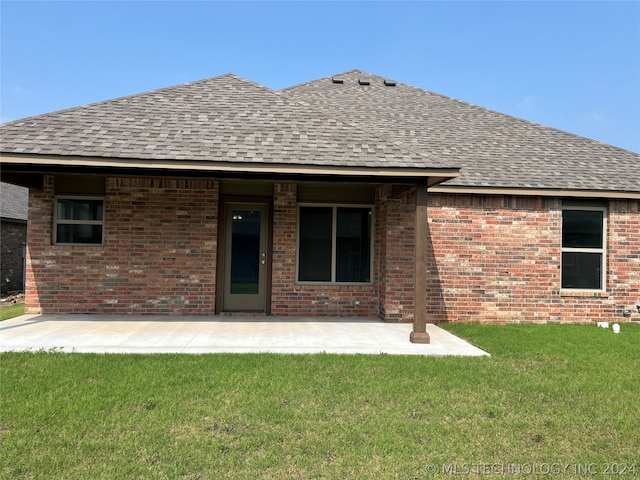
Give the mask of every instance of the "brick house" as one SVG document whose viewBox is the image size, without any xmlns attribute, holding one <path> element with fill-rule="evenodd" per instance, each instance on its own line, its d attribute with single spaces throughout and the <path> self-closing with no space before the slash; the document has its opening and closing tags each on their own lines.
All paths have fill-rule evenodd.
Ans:
<svg viewBox="0 0 640 480">
<path fill-rule="evenodd" d="M 4 180 L 30 187 L 27 289 L 27 313 L 67 313 L 201 315 L 244 313 L 285 316 L 379 317 L 390 322 L 414 322 L 413 341 L 425 341 L 424 322 L 469 321 L 494 322 L 584 322 L 640 318 L 635 306 L 640 299 L 640 155 L 551 128 L 518 119 L 368 73 L 356 70 L 276 91 L 231 74 L 2 124 L 2 174 Z"/>
<path fill-rule="evenodd" d="M 2 182 L 0 186 L 0 248 L 1 252 L 0 263 L 0 290 L 3 295 L 24 291 L 25 254 L 27 227 L 28 189 L 22 187 Z"/>
</svg>

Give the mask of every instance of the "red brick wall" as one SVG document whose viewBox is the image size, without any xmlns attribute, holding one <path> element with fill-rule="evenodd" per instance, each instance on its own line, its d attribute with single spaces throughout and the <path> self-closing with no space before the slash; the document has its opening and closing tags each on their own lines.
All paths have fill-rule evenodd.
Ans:
<svg viewBox="0 0 640 480">
<path fill-rule="evenodd" d="M 607 291 L 601 294 L 560 291 L 561 233 L 561 200 L 535 197 L 517 197 L 431 194 L 429 202 L 429 225 L 432 250 L 428 267 L 429 275 L 427 300 L 429 321 L 476 321 L 492 323 L 557 321 L 561 322 L 624 321 L 622 310 L 640 302 L 640 218 L 637 201 L 611 201 L 608 214 Z M 635 309 L 632 318 L 640 317 Z"/>
<path fill-rule="evenodd" d="M 382 185 L 376 188 L 375 195 L 375 219 L 373 235 L 374 233 L 374 260 L 373 271 L 376 288 L 375 294 L 378 299 L 378 312 L 381 318 L 385 318 L 386 312 L 386 305 L 383 299 L 385 298 L 387 289 L 387 283 L 385 273 L 387 266 L 387 261 L 386 250 L 387 246 L 386 223 L 388 215 L 387 200 L 391 193 L 391 185 Z"/>
<path fill-rule="evenodd" d="M 640 201 L 620 200 L 612 200 L 610 206 L 608 225 L 609 234 L 608 267 L 609 271 L 608 280 L 608 286 L 614 299 L 617 303 L 616 308 L 629 308 L 640 303 Z M 633 318 L 640 321 L 640 315 L 635 308 Z"/>
<path fill-rule="evenodd" d="M 273 316 L 315 316 L 374 317 L 378 316 L 378 303 L 375 285 L 351 285 L 347 286 L 327 285 L 300 285 L 295 283 L 296 274 L 297 212 L 297 189 L 295 184 L 274 184 L 273 230 L 272 299 L 271 307 Z"/>
<path fill-rule="evenodd" d="M 218 207 L 218 181 L 195 179 L 108 178 L 106 182 L 104 246 L 56 246 L 51 244 L 54 179 L 47 175 L 43 191 L 30 190 L 27 272 L 27 313 L 68 313 L 213 315 L 215 308 Z M 561 200 L 527 197 L 429 194 L 428 287 L 426 294 L 429 321 L 530 322 L 587 322 L 597 320 L 623 320 L 622 311 L 640 302 L 640 215 L 637 201 L 611 200 L 608 215 L 607 293 L 595 295 L 560 292 Z M 374 240 L 374 282 L 371 286 L 299 285 L 295 283 L 297 210 L 296 184 L 274 184 L 272 280 L 271 310 L 273 315 L 368 317 L 379 316 L 392 323 L 413 321 L 415 190 L 396 191 L 388 185 L 376 188 Z M 632 318 L 640 318 L 634 307 Z"/>
<path fill-rule="evenodd" d="M 31 190 L 27 273 L 26 312 L 32 313 L 168 314 L 175 315 L 205 315 L 214 313 L 217 236 L 218 186 L 217 181 L 192 179 L 108 178 L 106 182 L 104 246 L 53 246 L 51 240 L 54 183 L 53 177 L 46 177 L 43 191 Z"/>
</svg>

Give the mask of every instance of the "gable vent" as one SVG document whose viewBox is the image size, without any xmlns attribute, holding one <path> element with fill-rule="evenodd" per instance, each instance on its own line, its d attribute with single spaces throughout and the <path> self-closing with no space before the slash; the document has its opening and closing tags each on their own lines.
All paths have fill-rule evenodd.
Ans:
<svg viewBox="0 0 640 480">
<path fill-rule="evenodd" d="M 341 77 L 332 77 L 332 82 L 335 84 L 342 84 L 344 83 L 344 79 Z"/>
<path fill-rule="evenodd" d="M 384 81 L 384 85 L 387 86 L 396 86 L 396 82 L 392 80 L 385 79 Z"/>
<path fill-rule="evenodd" d="M 370 79 L 368 78 L 359 78 L 358 81 L 359 84 L 362 85 L 370 85 Z"/>
</svg>

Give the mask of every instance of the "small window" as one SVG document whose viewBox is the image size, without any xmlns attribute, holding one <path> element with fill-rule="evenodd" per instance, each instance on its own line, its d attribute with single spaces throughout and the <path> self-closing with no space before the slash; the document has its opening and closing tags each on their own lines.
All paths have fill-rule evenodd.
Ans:
<svg viewBox="0 0 640 480">
<path fill-rule="evenodd" d="M 56 197 L 55 203 L 54 230 L 54 244 L 103 244 L 103 221 L 104 199 L 93 197 L 77 197 Z"/>
<path fill-rule="evenodd" d="M 298 274 L 297 278 L 299 282 L 340 283 L 371 283 L 372 241 L 372 211 L 371 207 L 347 206 L 299 206 L 298 258 Z"/>
<path fill-rule="evenodd" d="M 565 208 L 562 212 L 562 273 L 561 288 L 566 289 L 599 290 L 605 290 L 606 240 L 606 209 L 602 208 L 578 207 Z"/>
</svg>

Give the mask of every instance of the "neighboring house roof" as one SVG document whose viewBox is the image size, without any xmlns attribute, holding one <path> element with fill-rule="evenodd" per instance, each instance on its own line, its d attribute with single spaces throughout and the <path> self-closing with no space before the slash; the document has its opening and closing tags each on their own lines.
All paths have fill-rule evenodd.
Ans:
<svg viewBox="0 0 640 480">
<path fill-rule="evenodd" d="M 28 214 L 28 190 L 29 189 L 3 182 L 0 182 L 0 217 L 3 219 L 26 221 Z"/>
<path fill-rule="evenodd" d="M 386 86 L 383 78 L 358 70 L 351 71 L 284 89 L 282 93 L 292 100 L 300 101 L 327 114 L 377 134 L 440 161 L 461 166 L 461 175 L 445 182 L 441 186 L 524 188 L 533 189 L 585 190 L 640 192 L 640 154 L 503 114 L 397 82 L 392 86 Z M 359 85 L 359 78 L 370 80 L 370 85 Z M 332 78 L 340 78 L 344 83 L 334 83 Z"/>
<path fill-rule="evenodd" d="M 227 162 L 247 164 L 275 164 L 383 169 L 430 169 L 455 168 L 427 155 L 415 152 L 370 132 L 331 118 L 317 109 L 311 109 L 263 86 L 227 73 L 218 77 L 10 122 L 1 126 L 2 153 L 133 159 L 148 161 L 162 160 L 216 164 Z"/>
<path fill-rule="evenodd" d="M 211 171 L 332 174 L 339 170 L 354 175 L 396 175 L 408 180 L 429 176 L 433 183 L 449 178 L 439 189 L 530 189 L 572 192 L 640 192 L 640 154 L 505 115 L 398 82 L 385 82 L 384 78 L 357 70 L 350 71 L 277 91 L 230 74 L 6 123 L 0 126 L 3 160 L 5 164 L 120 167 L 139 168 L 179 168 Z M 340 77 L 343 83 L 335 83 L 333 77 Z"/>
</svg>

